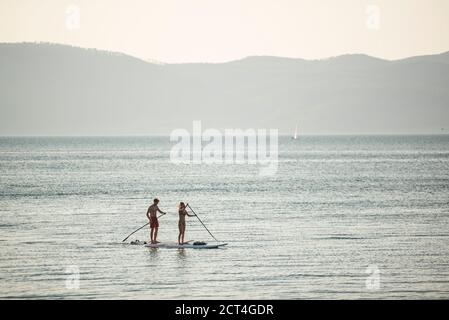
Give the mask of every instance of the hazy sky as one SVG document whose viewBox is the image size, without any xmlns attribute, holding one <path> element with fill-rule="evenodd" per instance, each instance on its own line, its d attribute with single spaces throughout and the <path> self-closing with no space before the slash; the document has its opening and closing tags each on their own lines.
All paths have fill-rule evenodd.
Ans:
<svg viewBox="0 0 449 320">
<path fill-rule="evenodd" d="M 236 59 L 251 55 L 269 55 L 306 58 L 320 58 L 348 53 L 364 53 L 382 58 L 393 59 L 416 55 L 438 53 L 449 50 L 449 0 L 443 0 L 137 0 L 0 0 L 0 42 L 44 41 L 123 52 L 146 59 L 152 59 L 168 62 L 218 62 Z"/>
</svg>

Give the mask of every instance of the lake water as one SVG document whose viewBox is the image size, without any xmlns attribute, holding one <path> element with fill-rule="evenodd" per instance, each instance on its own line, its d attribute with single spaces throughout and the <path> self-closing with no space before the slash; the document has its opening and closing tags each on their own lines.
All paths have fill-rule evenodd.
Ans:
<svg viewBox="0 0 449 320">
<path fill-rule="evenodd" d="M 269 177 L 260 176 L 256 165 L 176 165 L 170 162 L 169 154 L 172 144 L 167 137 L 0 138 L 0 298 L 165 299 L 228 299 L 330 299 L 449 298 L 449 135 L 435 136 L 306 136 L 296 140 L 281 136 L 279 143 L 279 165 L 277 174 Z M 159 197 L 161 209 L 169 213 L 160 220 L 159 241 L 177 240 L 177 203 L 187 200 L 215 237 L 229 244 L 224 249 L 206 250 L 152 249 L 120 243 L 130 232 L 147 222 L 144 214 L 153 197 Z M 187 218 L 187 239 L 213 241 L 208 233 L 195 218 Z M 150 232 L 145 227 L 129 239 L 147 240 Z"/>
</svg>

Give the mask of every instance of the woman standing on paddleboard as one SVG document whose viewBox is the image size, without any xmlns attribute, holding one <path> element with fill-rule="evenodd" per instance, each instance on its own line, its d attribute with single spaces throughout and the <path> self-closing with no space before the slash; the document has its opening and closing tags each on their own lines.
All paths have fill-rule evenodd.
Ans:
<svg viewBox="0 0 449 320">
<path fill-rule="evenodd" d="M 180 202 L 178 213 L 179 213 L 179 220 L 178 224 L 179 230 L 178 243 L 179 245 L 183 245 L 184 243 L 184 238 L 186 226 L 185 216 L 194 217 L 194 215 L 189 215 L 186 209 L 186 205 L 182 202 Z"/>
</svg>

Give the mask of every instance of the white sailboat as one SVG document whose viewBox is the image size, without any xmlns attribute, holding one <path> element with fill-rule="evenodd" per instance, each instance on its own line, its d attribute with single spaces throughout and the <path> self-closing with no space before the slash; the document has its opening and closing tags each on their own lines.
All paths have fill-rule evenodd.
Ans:
<svg viewBox="0 0 449 320">
<path fill-rule="evenodd" d="M 296 123 L 295 132 L 293 138 L 295 140 L 297 140 L 298 136 L 297 138 L 298 134 L 298 126 Z"/>
</svg>

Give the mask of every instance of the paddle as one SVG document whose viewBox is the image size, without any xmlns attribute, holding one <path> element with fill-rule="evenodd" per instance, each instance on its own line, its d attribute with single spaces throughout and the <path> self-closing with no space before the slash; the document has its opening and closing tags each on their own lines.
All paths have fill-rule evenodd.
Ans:
<svg viewBox="0 0 449 320">
<path fill-rule="evenodd" d="M 198 219 L 204 227 L 216 242 L 219 242 L 212 234 L 201 220 L 195 212 L 187 202 L 187 205 L 194 214 Z"/>
<path fill-rule="evenodd" d="M 122 240 L 122 242 L 126 241 L 131 235 L 140 230 L 146 226 L 150 224 L 150 222 L 147 222 L 146 224 L 140 227 L 127 236 L 126 238 Z M 166 214 L 162 214 L 157 217 L 158 218 L 159 218 L 163 216 L 164 215 Z"/>
</svg>

